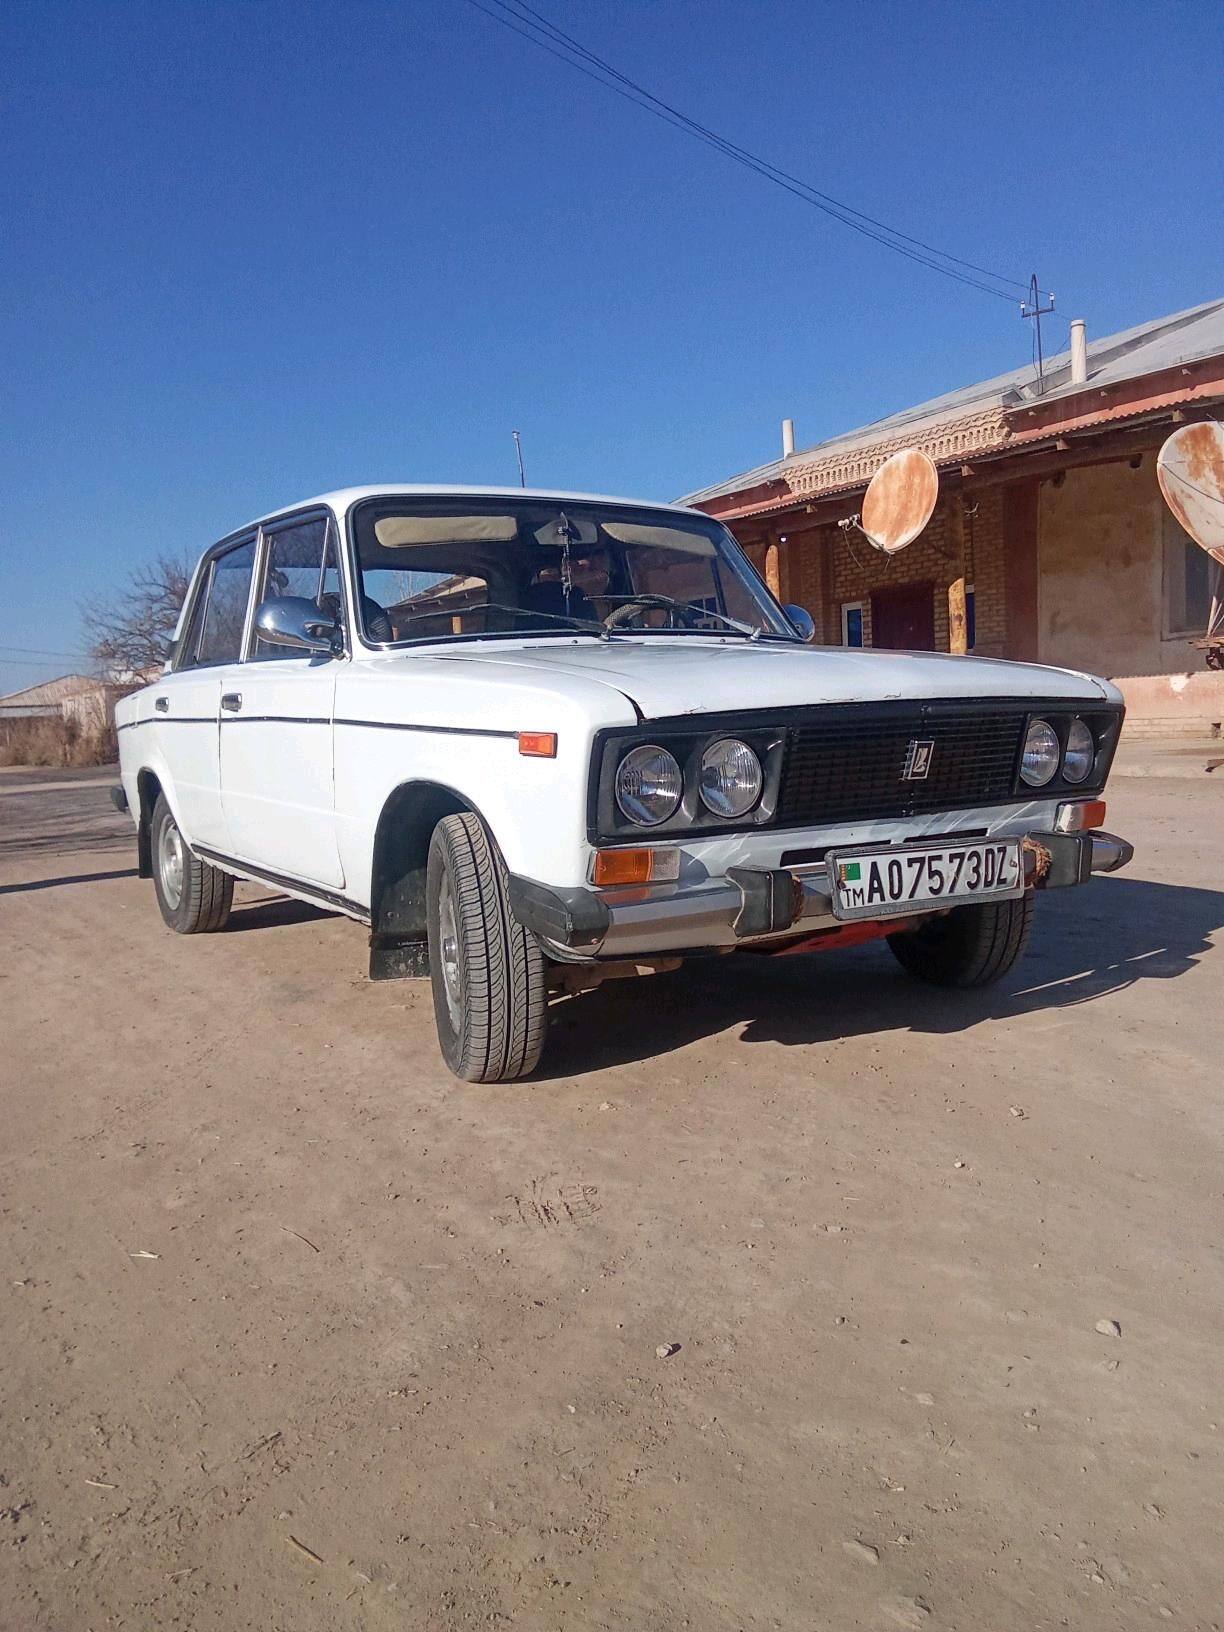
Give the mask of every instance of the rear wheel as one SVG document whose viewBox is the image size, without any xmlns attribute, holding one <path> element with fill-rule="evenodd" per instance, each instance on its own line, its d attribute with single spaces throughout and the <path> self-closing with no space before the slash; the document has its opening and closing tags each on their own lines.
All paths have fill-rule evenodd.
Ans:
<svg viewBox="0 0 1224 1632">
<path fill-rule="evenodd" d="M 1016 899 L 958 907 L 911 930 L 889 935 L 888 944 L 901 966 L 912 975 L 934 984 L 965 989 L 989 986 L 1007 974 L 1022 959 L 1031 931 L 1035 898 L 1030 892 Z"/>
<path fill-rule="evenodd" d="M 196 857 L 187 846 L 164 795 L 159 794 L 152 817 L 151 838 L 154 883 L 159 907 L 165 922 L 179 934 L 189 934 L 217 931 L 224 927 L 231 909 L 234 880 L 231 876 Z"/>
<path fill-rule="evenodd" d="M 448 1067 L 464 1081 L 490 1082 L 520 1078 L 537 1065 L 548 1029 L 544 958 L 534 937 L 515 920 L 507 899 L 505 865 L 479 818 L 470 812 L 445 817 L 433 831 L 427 869 L 427 909 L 430 964 L 437 1030 L 441 1051 Z"/>
</svg>

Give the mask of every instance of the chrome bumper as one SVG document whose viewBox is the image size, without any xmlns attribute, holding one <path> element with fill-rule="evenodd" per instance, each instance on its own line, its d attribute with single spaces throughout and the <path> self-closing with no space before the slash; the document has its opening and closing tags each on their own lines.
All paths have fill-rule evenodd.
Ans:
<svg viewBox="0 0 1224 1632">
<path fill-rule="evenodd" d="M 833 912 L 830 883 L 824 862 L 792 870 L 731 868 L 725 877 L 690 886 L 680 884 L 626 889 L 554 888 L 512 874 L 508 882 L 510 903 L 517 919 L 558 957 L 583 960 L 726 950 L 783 937 L 797 937 L 842 925 Z M 1027 884 L 1036 889 L 1071 887 L 1087 882 L 1094 873 L 1116 871 L 1133 859 L 1133 846 L 1109 833 L 1097 831 L 1075 834 L 1036 832 L 1023 839 Z"/>
</svg>

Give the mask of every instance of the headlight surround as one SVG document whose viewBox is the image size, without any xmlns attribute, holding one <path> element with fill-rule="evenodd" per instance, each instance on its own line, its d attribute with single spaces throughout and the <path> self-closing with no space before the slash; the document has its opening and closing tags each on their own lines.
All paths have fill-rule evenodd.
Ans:
<svg viewBox="0 0 1224 1632">
<path fill-rule="evenodd" d="M 1059 771 L 1061 755 L 1059 739 L 1053 727 L 1044 719 L 1036 718 L 1030 722 L 1025 742 L 1020 773 L 1022 781 L 1033 787 L 1042 787 L 1049 783 Z"/>
<path fill-rule="evenodd" d="M 636 826 L 653 827 L 668 819 L 679 806 L 683 792 L 683 780 L 679 764 L 672 752 L 655 744 L 644 744 L 631 750 L 620 762 L 615 777 L 615 800 L 622 814 Z"/>
<path fill-rule="evenodd" d="M 748 744 L 737 738 L 723 738 L 709 744 L 702 755 L 700 774 L 700 794 L 703 803 L 712 814 L 725 819 L 736 819 L 748 813 L 760 801 L 763 785 L 763 774 L 759 757 Z"/>
<path fill-rule="evenodd" d="M 1087 780 L 1094 766 L 1096 755 L 1096 743 L 1092 731 L 1082 719 L 1076 718 L 1070 722 L 1062 766 L 1062 775 L 1067 782 L 1077 785 Z"/>
</svg>

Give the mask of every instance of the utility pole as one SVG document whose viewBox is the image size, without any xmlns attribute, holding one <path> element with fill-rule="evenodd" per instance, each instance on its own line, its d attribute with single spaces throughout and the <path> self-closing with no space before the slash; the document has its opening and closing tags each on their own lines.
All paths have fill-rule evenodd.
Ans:
<svg viewBox="0 0 1224 1632">
<path fill-rule="evenodd" d="M 520 432 L 515 429 L 512 433 L 515 447 L 521 488 L 525 488 L 526 484 Z"/>
<path fill-rule="evenodd" d="M 1043 352 L 1041 330 L 1041 316 L 1052 314 L 1055 309 L 1055 296 L 1050 292 L 1048 306 L 1041 306 L 1041 294 L 1036 273 L 1031 276 L 1029 300 L 1020 305 L 1021 320 L 1032 321 L 1034 325 L 1035 347 L 1035 356 L 1037 372 L 1037 390 L 1040 395 L 1044 390 L 1043 370 Z"/>
</svg>

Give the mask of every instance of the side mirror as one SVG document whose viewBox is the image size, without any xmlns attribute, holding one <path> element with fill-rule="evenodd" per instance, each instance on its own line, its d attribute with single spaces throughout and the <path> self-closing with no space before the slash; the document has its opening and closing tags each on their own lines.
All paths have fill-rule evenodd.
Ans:
<svg viewBox="0 0 1224 1632">
<path fill-rule="evenodd" d="M 802 640 L 806 643 L 810 643 L 815 639 L 816 631 L 814 620 L 806 609 L 796 604 L 786 604 L 783 609 L 787 617 Z"/>
<path fill-rule="evenodd" d="M 330 613 L 308 598 L 296 596 L 283 596 L 266 599 L 258 608 L 255 620 L 256 633 L 268 643 L 318 654 L 335 654 L 340 633 L 339 625 Z"/>
</svg>

